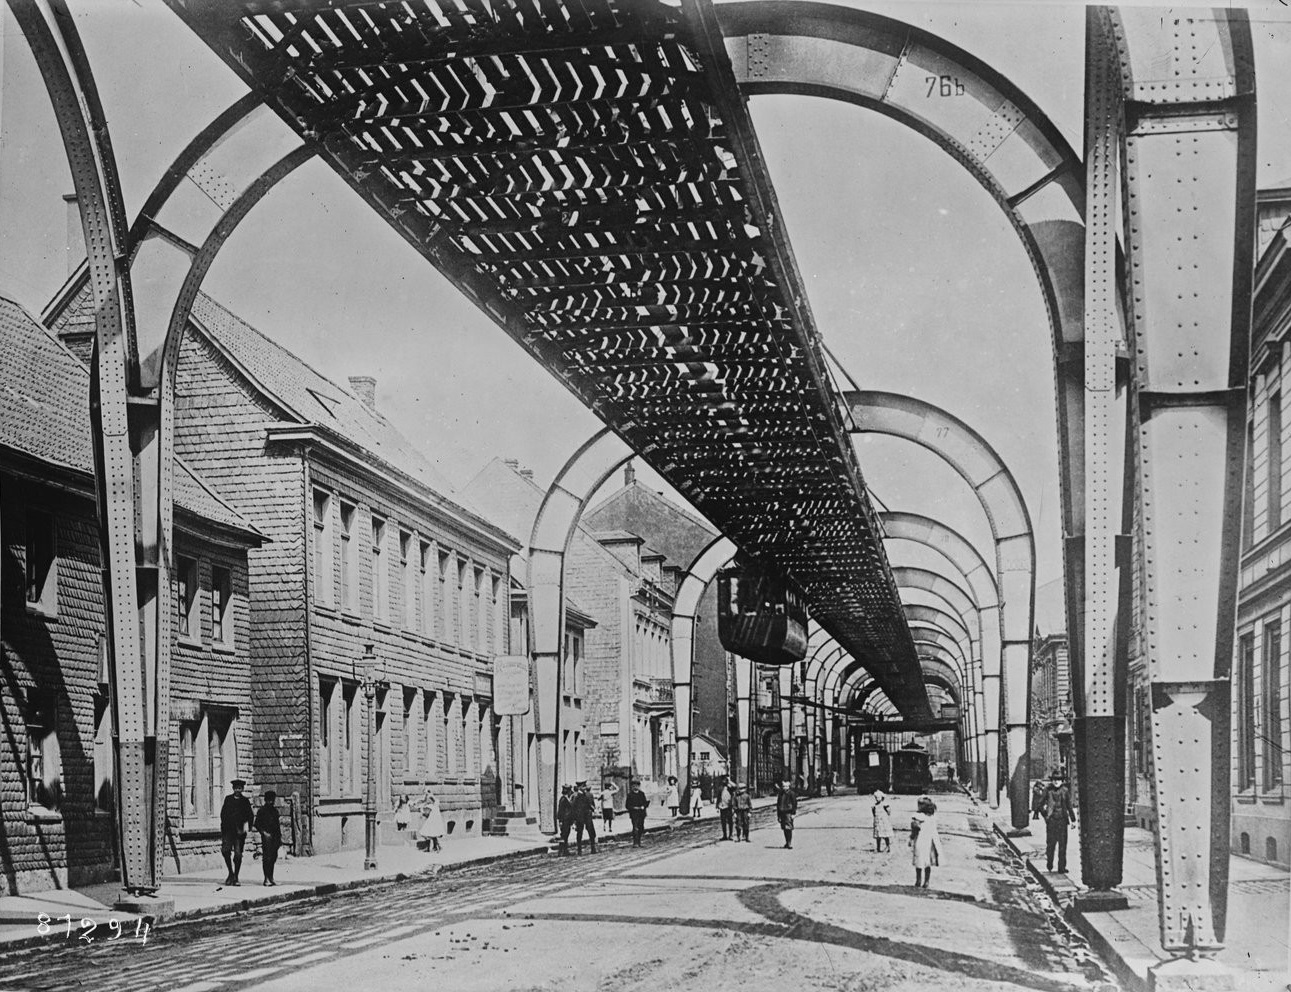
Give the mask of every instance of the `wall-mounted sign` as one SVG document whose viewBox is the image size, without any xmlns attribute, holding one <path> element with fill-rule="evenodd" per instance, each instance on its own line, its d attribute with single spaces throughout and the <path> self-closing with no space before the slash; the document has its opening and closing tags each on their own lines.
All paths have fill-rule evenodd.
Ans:
<svg viewBox="0 0 1291 992">
<path fill-rule="evenodd" d="M 511 716 L 527 714 L 530 709 L 530 675 L 529 658 L 525 656 L 496 656 L 493 660 L 493 683 L 492 688 L 494 713 L 499 716 Z"/>
</svg>

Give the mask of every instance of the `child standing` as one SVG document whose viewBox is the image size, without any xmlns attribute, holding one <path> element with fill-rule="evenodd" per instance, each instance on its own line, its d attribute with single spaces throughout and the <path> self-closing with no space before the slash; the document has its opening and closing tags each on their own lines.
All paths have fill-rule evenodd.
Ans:
<svg viewBox="0 0 1291 992">
<path fill-rule="evenodd" d="M 873 834 L 876 852 L 891 851 L 892 828 L 889 805 L 886 797 L 882 790 L 876 790 L 873 795 Z"/>
</svg>

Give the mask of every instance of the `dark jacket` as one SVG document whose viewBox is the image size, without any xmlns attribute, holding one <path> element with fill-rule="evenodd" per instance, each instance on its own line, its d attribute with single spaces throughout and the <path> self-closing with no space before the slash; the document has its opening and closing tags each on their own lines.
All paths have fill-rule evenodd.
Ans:
<svg viewBox="0 0 1291 992">
<path fill-rule="evenodd" d="M 573 801 L 574 817 L 575 822 L 589 822 L 596 819 L 596 804 L 593 796 L 587 791 L 580 790 L 575 793 Z"/>
<path fill-rule="evenodd" d="M 732 805 L 735 810 L 748 812 L 752 810 L 752 797 L 747 790 L 737 791 L 732 801 Z"/>
<path fill-rule="evenodd" d="M 568 795 L 562 794 L 558 802 L 557 811 L 557 818 L 560 823 L 572 823 L 575 818 L 575 808 L 571 799 Z"/>
<path fill-rule="evenodd" d="M 281 841 L 281 831 L 279 811 L 276 806 L 262 805 L 257 811 L 255 817 L 255 829 L 267 837 L 277 841 Z"/>
<path fill-rule="evenodd" d="M 220 817 L 222 834 L 233 835 L 241 835 L 246 833 L 249 828 L 253 826 L 255 816 L 253 808 L 249 800 L 244 795 L 233 793 L 224 799 Z"/>
<path fill-rule="evenodd" d="M 777 797 L 776 805 L 777 813 L 781 815 L 787 814 L 791 815 L 796 813 L 798 806 L 798 801 L 796 796 L 792 789 L 785 789 L 781 791 Z"/>
<path fill-rule="evenodd" d="M 1047 791 L 1041 812 L 1047 822 L 1060 824 L 1064 826 L 1070 822 L 1075 822 L 1075 817 L 1071 802 L 1070 792 L 1066 785 L 1057 787 L 1051 786 Z"/>
<path fill-rule="evenodd" d="M 649 806 L 649 799 L 641 789 L 631 789 L 628 793 L 625 802 L 625 807 L 629 813 L 635 810 L 646 811 Z"/>
</svg>

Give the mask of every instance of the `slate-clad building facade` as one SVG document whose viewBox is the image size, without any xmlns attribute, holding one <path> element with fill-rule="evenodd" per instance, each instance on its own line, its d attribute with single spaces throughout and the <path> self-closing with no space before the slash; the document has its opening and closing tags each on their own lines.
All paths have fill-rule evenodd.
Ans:
<svg viewBox="0 0 1291 992">
<path fill-rule="evenodd" d="M 0 298 L 0 528 L 4 553 L 0 585 L 0 715 L 7 730 L 0 742 L 0 855 L 7 894 L 54 888 L 111 878 L 115 869 L 110 700 L 107 679 L 99 541 L 92 472 L 88 369 L 16 303 Z M 183 872 L 218 860 L 218 804 L 233 777 L 251 777 L 253 727 L 246 553 L 262 543 L 263 535 L 180 460 L 175 473 L 176 622 L 172 641 L 170 761 L 165 809 L 167 835 L 164 870 Z"/>
</svg>

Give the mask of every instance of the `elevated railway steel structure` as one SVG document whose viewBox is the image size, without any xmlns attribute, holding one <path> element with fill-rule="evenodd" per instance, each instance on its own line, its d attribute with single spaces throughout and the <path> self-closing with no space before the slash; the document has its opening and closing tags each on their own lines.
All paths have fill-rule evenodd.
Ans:
<svg viewBox="0 0 1291 992">
<path fill-rule="evenodd" d="M 1001 205 L 1034 263 L 1054 343 L 1069 629 L 1084 804 L 1081 874 L 1096 891 L 1119 885 L 1127 603 L 1139 600 L 1150 679 L 1162 943 L 1185 966 L 1223 944 L 1226 883 L 1227 727 L 1253 247 L 1255 89 L 1249 28 L 1240 10 L 1175 15 L 1091 7 L 1087 27 L 1084 163 L 1033 103 L 994 70 L 934 36 L 883 17 L 816 3 L 684 1 L 680 10 L 649 0 L 348 0 L 166 1 L 247 84 L 251 94 L 199 135 L 135 225 L 127 225 L 106 117 L 65 0 L 8 0 L 35 56 L 60 125 L 82 216 L 96 324 L 92 392 L 124 886 L 135 895 L 154 892 L 162 841 L 159 795 L 166 773 L 171 531 L 170 454 L 175 358 L 194 292 L 230 230 L 276 182 L 313 154 L 325 160 L 397 231 L 741 547 L 796 576 L 816 617 L 856 664 L 874 713 L 921 725 L 933 720 L 920 662 L 837 401 L 743 97 L 784 91 L 844 100 L 900 120 L 951 153 Z M 187 174 L 218 208 L 192 238 L 165 228 L 166 198 Z M 288 126 L 211 171 L 231 147 L 274 117 Z M 1214 275 L 1203 299 L 1194 290 L 1199 269 Z"/>
</svg>

